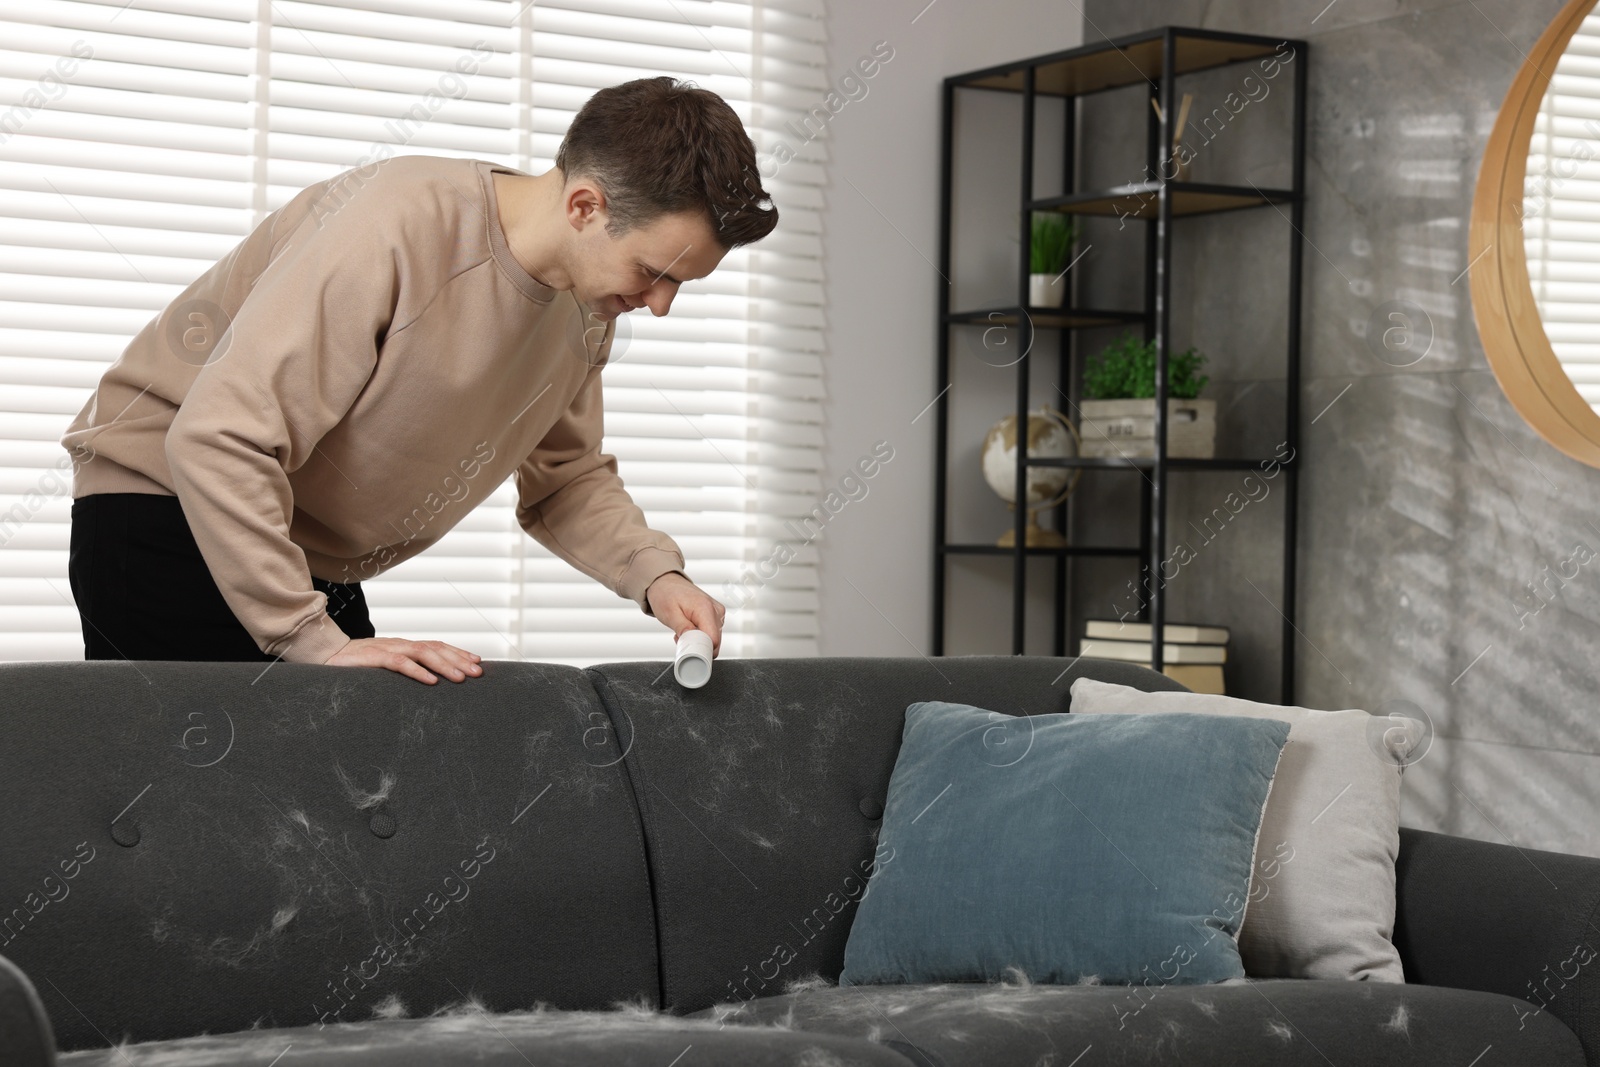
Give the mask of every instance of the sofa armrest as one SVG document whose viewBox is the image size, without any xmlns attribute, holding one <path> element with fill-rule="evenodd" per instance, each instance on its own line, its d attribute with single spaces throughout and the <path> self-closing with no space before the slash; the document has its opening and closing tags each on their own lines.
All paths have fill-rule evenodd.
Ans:
<svg viewBox="0 0 1600 1067">
<path fill-rule="evenodd" d="M 1509 1008 L 1524 1022 L 1546 1009 L 1578 1035 L 1590 1065 L 1600 1065 L 1600 898 L 1600 859 L 1527 849 L 1402 827 L 1397 867 L 1397 910 L 1394 942 L 1401 956 L 1406 982 L 1500 993 L 1524 1002 Z"/>
<path fill-rule="evenodd" d="M 19 967 L 0 955 L 0 1050 L 4 1051 L 4 1063 L 11 1067 L 53 1067 L 56 1062 L 56 1050 L 51 1024 L 33 985 Z"/>
</svg>

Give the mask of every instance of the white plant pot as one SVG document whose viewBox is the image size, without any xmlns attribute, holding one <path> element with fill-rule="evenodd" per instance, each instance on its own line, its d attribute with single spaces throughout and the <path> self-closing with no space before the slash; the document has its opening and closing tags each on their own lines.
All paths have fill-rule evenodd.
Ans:
<svg viewBox="0 0 1600 1067">
<path fill-rule="evenodd" d="M 1065 272 L 1059 275 L 1036 273 L 1030 274 L 1030 288 L 1029 305 L 1035 307 L 1047 307 L 1054 308 L 1062 306 L 1066 287 Z"/>
</svg>

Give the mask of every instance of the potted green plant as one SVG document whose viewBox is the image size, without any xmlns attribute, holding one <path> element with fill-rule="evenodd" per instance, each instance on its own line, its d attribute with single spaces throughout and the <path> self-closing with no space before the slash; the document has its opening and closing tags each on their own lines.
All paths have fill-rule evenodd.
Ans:
<svg viewBox="0 0 1600 1067">
<path fill-rule="evenodd" d="M 1087 457 L 1150 457 L 1154 455 L 1155 383 L 1156 354 L 1154 340 L 1145 341 L 1128 331 L 1090 359 L 1085 364 L 1080 415 L 1081 454 Z M 1168 358 L 1167 453 L 1173 458 L 1212 458 L 1215 449 L 1216 401 L 1197 397 L 1209 379 L 1201 373 L 1208 358 L 1192 346 Z"/>
<path fill-rule="evenodd" d="M 1056 212 L 1037 212 L 1031 218 L 1029 305 L 1035 307 L 1059 307 L 1063 304 L 1066 287 L 1064 273 L 1078 235 L 1078 228 L 1075 220 Z"/>
</svg>

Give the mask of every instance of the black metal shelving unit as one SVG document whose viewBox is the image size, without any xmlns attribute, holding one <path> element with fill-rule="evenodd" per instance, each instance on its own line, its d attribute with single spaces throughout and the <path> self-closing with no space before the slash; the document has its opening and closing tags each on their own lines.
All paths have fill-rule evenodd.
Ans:
<svg viewBox="0 0 1600 1067">
<path fill-rule="evenodd" d="M 950 77 L 943 82 L 936 453 L 933 654 L 945 654 L 947 566 L 953 556 L 1012 555 L 1012 654 L 1025 652 L 1026 568 L 1029 556 L 1055 558 L 1054 654 L 1067 655 L 1070 560 L 1074 557 L 1141 559 L 1138 581 L 1157 575 L 1140 619 L 1153 625 L 1153 666 L 1162 669 L 1166 599 L 1159 571 L 1166 549 L 1169 476 L 1178 472 L 1248 470 L 1263 462 L 1260 458 L 1177 459 L 1167 456 L 1168 363 L 1171 350 L 1170 296 L 1175 220 L 1188 216 L 1272 207 L 1289 218 L 1285 434 L 1291 458 L 1284 462 L 1281 701 L 1293 703 L 1294 677 L 1300 350 L 1307 48 L 1305 41 L 1170 26 Z M 1017 361 L 1017 426 L 1026 427 L 1035 330 L 1058 330 L 1058 381 L 1068 384 L 1075 405 L 1078 379 L 1072 373 L 1075 330 L 1122 325 L 1142 325 L 1146 340 L 1156 340 L 1155 456 L 1151 458 L 1029 458 L 1025 431 L 1018 434 L 1015 499 L 1024 502 L 1027 471 L 1031 465 L 1140 472 L 1140 544 L 1025 547 L 1026 506 L 1016 507 L 1014 547 L 946 542 L 951 331 L 978 324 L 1016 326 L 1021 356 Z M 1293 49 L 1292 185 L 1288 189 L 1231 186 L 1160 178 L 1169 172 L 1178 75 L 1266 58 L 1286 46 Z M 959 309 L 951 308 L 952 246 L 955 103 L 958 89 L 1021 94 L 1022 120 L 1018 302 L 1005 308 Z M 1041 211 L 1116 217 L 1145 223 L 1144 306 L 1138 310 L 1028 306 L 1031 217 Z M 1145 107 L 1147 172 L 1158 179 L 1106 189 L 1077 189 L 1077 98 L 1106 90 L 1137 85 L 1143 81 L 1161 110 Z M 1036 98 L 1047 95 L 1065 98 L 1062 196 L 1037 198 L 1033 189 Z M 1070 498 L 1055 510 L 1057 531 L 1071 531 Z"/>
</svg>

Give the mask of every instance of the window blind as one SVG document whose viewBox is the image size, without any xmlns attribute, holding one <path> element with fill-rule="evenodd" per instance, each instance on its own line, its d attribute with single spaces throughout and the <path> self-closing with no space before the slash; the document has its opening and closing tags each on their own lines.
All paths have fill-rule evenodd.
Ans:
<svg viewBox="0 0 1600 1067">
<path fill-rule="evenodd" d="M 637 77 L 671 74 L 723 95 L 750 129 L 781 216 L 779 230 L 760 244 L 730 252 L 714 275 L 681 289 L 669 317 L 622 316 L 604 381 L 607 451 L 651 524 L 679 541 L 690 577 L 729 607 L 722 656 L 780 656 L 816 654 L 816 547 L 792 532 L 823 496 L 820 220 L 827 134 L 798 145 L 784 126 L 818 107 L 828 90 L 821 0 L 346 0 L 138 0 L 0 0 L 0 624 L 0 660 L 81 658 L 81 629 L 67 577 L 71 469 L 58 440 L 104 370 L 143 324 L 265 217 L 306 185 L 380 157 L 412 153 L 486 159 L 538 174 L 551 167 L 566 126 L 594 90 Z M 526 658 L 575 664 L 671 656 L 671 634 L 658 622 L 553 556 L 515 524 L 515 483 L 509 479 L 432 549 L 364 583 L 379 635 L 445 640 L 491 658 Z M 762 566 L 782 539 L 795 551 L 781 567 Z M 782 138 L 797 155 L 776 162 L 771 149 Z"/>
<path fill-rule="evenodd" d="M 1536 119 L 1529 152 L 1524 199 L 1524 234 L 1526 255 L 1538 312 L 1558 360 L 1584 400 L 1600 413 L 1600 16 L 1588 15 L 1556 66 Z"/>
</svg>

